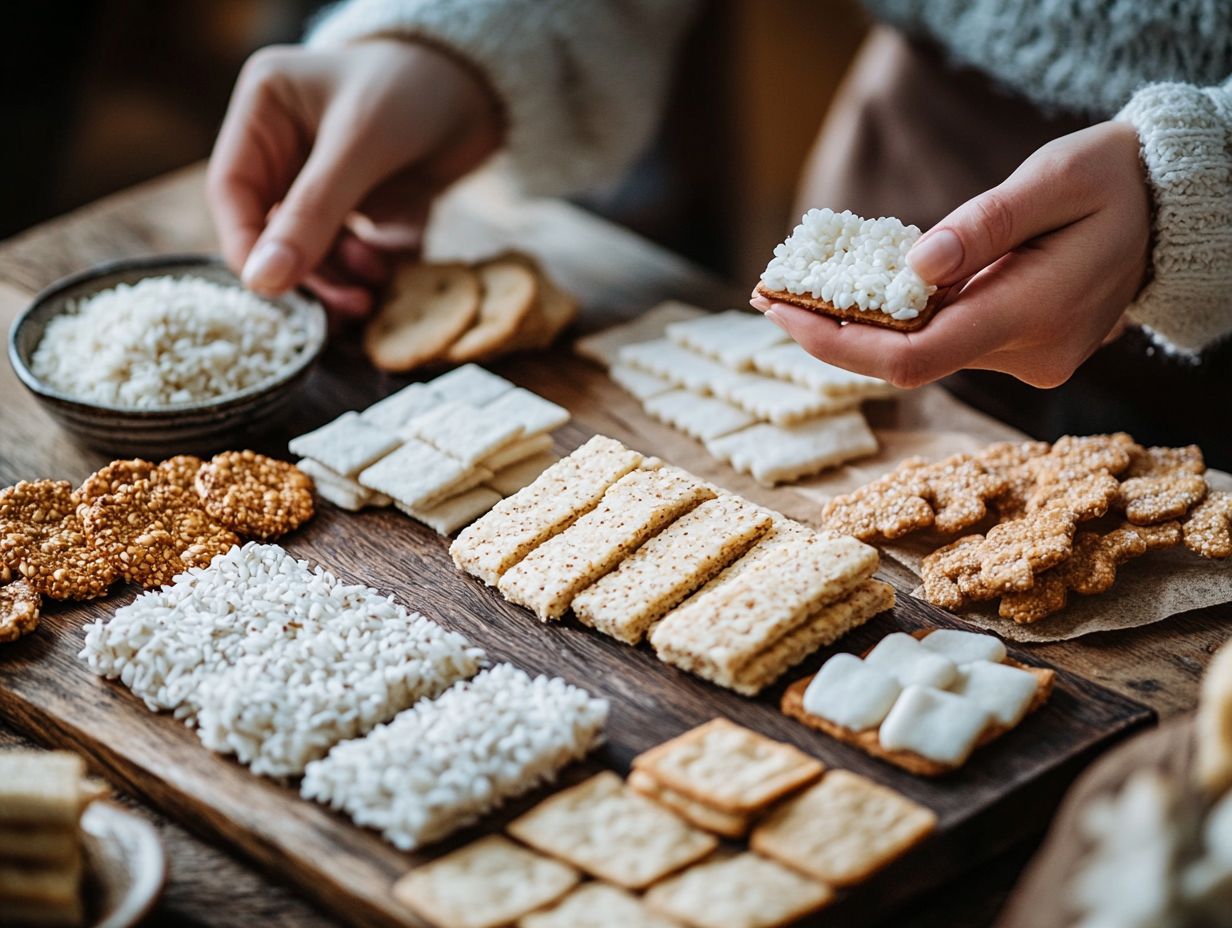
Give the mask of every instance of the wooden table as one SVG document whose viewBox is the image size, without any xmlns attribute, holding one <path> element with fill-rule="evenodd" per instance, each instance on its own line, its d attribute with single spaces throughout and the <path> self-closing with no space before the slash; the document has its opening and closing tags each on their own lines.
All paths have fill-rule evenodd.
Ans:
<svg viewBox="0 0 1232 928">
<path fill-rule="evenodd" d="M 518 203 L 495 178 L 473 182 L 442 207 L 428 247 L 441 253 L 478 256 L 513 245 L 539 254 L 562 283 L 584 299 L 583 328 L 590 329 L 636 313 L 665 298 L 678 298 L 713 307 L 738 304 L 747 288 L 726 286 L 680 259 L 627 232 L 561 202 Z M 109 259 L 146 253 L 211 250 L 215 245 L 203 202 L 201 169 L 189 169 L 115 196 L 0 244 L 0 322 L 5 328 L 34 292 L 61 276 Z M 1033 654 L 1152 706 L 1163 719 L 1192 708 L 1202 667 L 1224 638 L 1232 607 L 1226 605 L 1187 614 L 1143 629 L 1099 635 L 1091 639 L 1034 647 Z M 656 452 L 748 496 L 797 516 L 815 515 L 816 503 L 789 490 L 766 491 L 709 458 L 696 444 L 669 429 L 645 422 L 634 403 L 598 373 L 549 357 L 523 359 L 495 368 L 568 407 L 591 428 Z M 172 882 L 156 921 L 166 924 L 309 925 L 330 923 L 291 894 L 150 812 L 161 830 L 172 856 Z M 35 405 L 5 365 L 0 370 L 0 485 L 44 475 L 79 480 L 104 461 L 100 456 L 75 448 Z M 1019 849 L 986 865 L 958 893 L 938 892 L 912 908 L 912 925 L 977 925 L 989 922 L 1022 865 L 1027 851 Z M 934 388 L 922 402 L 943 413 L 949 427 L 995 430 L 996 426 Z M 336 412 L 376 398 L 366 394 L 332 397 Z M 363 363 L 353 351 L 332 351 L 331 364 Z M 0 720 L 0 746 L 20 738 Z"/>
</svg>

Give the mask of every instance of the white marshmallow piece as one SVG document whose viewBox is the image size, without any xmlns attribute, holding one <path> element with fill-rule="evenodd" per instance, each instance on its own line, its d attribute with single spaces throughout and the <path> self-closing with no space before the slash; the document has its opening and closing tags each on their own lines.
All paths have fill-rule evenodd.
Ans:
<svg viewBox="0 0 1232 928">
<path fill-rule="evenodd" d="M 925 648 L 945 656 L 958 665 L 966 664 L 975 661 L 1003 662 L 1007 655 L 1006 646 L 994 636 L 952 629 L 937 629 L 920 641 L 921 645 Z"/>
<path fill-rule="evenodd" d="M 901 687 L 895 678 L 868 664 L 853 654 L 839 653 L 830 658 L 815 676 L 804 693 L 803 706 L 806 712 L 854 731 L 860 731 L 875 727 L 883 721 L 899 695 Z"/>
<path fill-rule="evenodd" d="M 1012 727 L 1018 724 L 1026 714 L 1038 686 L 1037 678 L 1028 671 L 1001 663 L 979 660 L 960 667 L 956 682 L 951 686 L 950 691 L 970 700 L 985 710 L 1002 726 Z"/>
<path fill-rule="evenodd" d="M 910 685 L 905 688 L 879 729 L 879 741 L 885 749 L 911 751 L 929 760 L 951 767 L 961 766 L 969 757 L 984 730 L 992 723 L 992 716 L 973 701 L 961 696 L 926 686 Z"/>
<path fill-rule="evenodd" d="M 957 677 L 957 665 L 944 655 L 925 648 L 918 639 L 906 633 L 896 632 L 884 637 L 865 658 L 867 663 L 894 677 L 905 687 L 915 684 L 945 689 L 949 687 Z"/>
</svg>

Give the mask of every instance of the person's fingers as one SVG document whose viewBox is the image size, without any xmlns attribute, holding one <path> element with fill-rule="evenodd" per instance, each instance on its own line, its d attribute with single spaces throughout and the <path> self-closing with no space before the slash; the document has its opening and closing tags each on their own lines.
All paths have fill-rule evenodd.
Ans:
<svg viewBox="0 0 1232 928">
<path fill-rule="evenodd" d="M 342 272 L 370 287 L 379 287 L 388 282 L 392 267 L 392 255 L 365 242 L 349 231 L 343 231 L 331 254 L 331 263 Z"/>
<path fill-rule="evenodd" d="M 368 314 L 372 309 L 375 301 L 372 289 L 346 277 L 328 264 L 322 264 L 304 278 L 303 285 L 313 293 L 330 309 L 341 315 L 351 317 L 360 317 Z"/>
</svg>

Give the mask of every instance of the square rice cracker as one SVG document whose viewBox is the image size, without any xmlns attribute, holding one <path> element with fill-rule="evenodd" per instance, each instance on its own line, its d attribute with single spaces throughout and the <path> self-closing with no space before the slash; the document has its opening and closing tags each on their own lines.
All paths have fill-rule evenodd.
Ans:
<svg viewBox="0 0 1232 928">
<path fill-rule="evenodd" d="M 578 339 L 574 344 L 575 353 L 607 369 L 617 363 L 620 350 L 626 345 L 649 341 L 663 336 L 669 324 L 680 322 L 707 315 L 705 310 L 677 301 L 666 301 L 650 309 L 632 321 L 610 327 L 599 332 Z"/>
<path fill-rule="evenodd" d="M 755 416 L 723 400 L 684 389 L 675 389 L 646 400 L 642 406 L 647 414 L 695 439 L 702 441 L 728 435 L 755 424 L 758 420 Z"/>
<path fill-rule="evenodd" d="M 816 392 L 834 396 L 857 396 L 862 399 L 891 396 L 902 392 L 884 380 L 849 371 L 812 356 L 795 341 L 758 351 L 753 358 L 753 366 L 756 371 L 771 377 L 791 382 Z"/>
<path fill-rule="evenodd" d="M 609 375 L 611 379 L 638 400 L 643 401 L 675 389 L 674 385 L 668 380 L 630 366 L 615 363 L 609 370 Z"/>
<path fill-rule="evenodd" d="M 691 475 L 675 467 L 664 466 L 654 470 L 636 470 L 622 477 L 607 490 L 597 507 L 556 536 L 544 542 L 502 576 L 497 586 L 508 601 L 530 608 L 542 621 L 561 617 L 579 592 L 615 567 L 622 560 L 668 524 L 716 494 Z"/>
<path fill-rule="evenodd" d="M 700 802 L 728 813 L 748 815 L 759 812 L 787 794 L 817 779 L 825 768 L 821 762 L 790 745 L 773 740 L 719 716 L 633 758 L 632 767 L 648 774 L 664 786 Z"/>
<path fill-rule="evenodd" d="M 879 310 L 864 310 L 856 306 L 840 309 L 827 301 L 814 298 L 807 294 L 797 294 L 781 290 L 772 290 L 759 283 L 756 288 L 757 293 L 772 301 L 785 303 L 803 308 L 844 321 L 867 324 L 904 332 L 913 332 L 922 329 L 942 307 L 942 301 L 939 295 L 935 294 L 917 316 L 907 319 L 900 319 Z"/>
<path fill-rule="evenodd" d="M 383 494 L 409 507 L 423 506 L 435 499 L 441 499 L 455 489 L 460 490 L 465 482 L 478 473 L 480 469 L 469 466 L 422 441 L 410 439 L 395 451 L 360 473 L 357 479 L 362 486 Z"/>
<path fill-rule="evenodd" d="M 846 770 L 832 770 L 820 782 L 772 810 L 754 829 L 750 839 L 751 848 L 811 877 L 834 886 L 851 886 L 864 880 L 923 841 L 937 826 L 937 816 L 930 810 L 895 791 Z"/>
<path fill-rule="evenodd" d="M 712 389 L 715 395 L 761 420 L 778 425 L 790 425 L 855 408 L 861 400 L 858 396 L 832 396 L 812 391 L 794 384 L 756 374 L 734 374 L 730 379 L 712 381 Z"/>
<path fill-rule="evenodd" d="M 425 384 L 413 383 L 373 404 L 361 412 L 360 416 L 365 422 L 389 431 L 398 431 L 414 418 L 427 412 L 444 402 L 443 397 Z"/>
<path fill-rule="evenodd" d="M 560 459 L 553 453 L 542 453 L 513 464 L 495 473 L 486 484 L 503 496 L 511 496 L 532 483 L 546 470 Z"/>
<path fill-rule="evenodd" d="M 441 928 L 497 928 L 561 898 L 579 882 L 579 874 L 572 868 L 519 846 L 502 836 L 491 834 L 416 868 L 393 885 L 392 894 L 397 901 Z"/>
<path fill-rule="evenodd" d="M 451 496 L 426 508 L 415 508 L 397 504 L 397 508 L 405 514 L 427 525 L 441 535 L 448 535 L 469 524 L 492 508 L 502 497 L 500 493 L 486 486 L 477 486 L 456 495 Z"/>
<path fill-rule="evenodd" d="M 660 618 L 747 551 L 772 526 L 772 516 L 758 506 L 732 495 L 720 495 L 679 518 L 575 598 L 573 608 L 580 621 L 627 643 L 635 645 Z"/>
<path fill-rule="evenodd" d="M 698 828 L 732 839 L 743 838 L 748 832 L 752 823 L 752 816 L 731 813 L 713 808 L 665 786 L 643 771 L 633 769 L 629 773 L 625 783 L 629 788 L 667 808 Z"/>
<path fill-rule="evenodd" d="M 521 387 L 516 387 L 502 395 L 488 405 L 485 410 L 494 415 L 500 415 L 510 422 L 522 426 L 522 435 L 527 436 L 550 432 L 566 424 L 570 418 L 569 410 Z"/>
<path fill-rule="evenodd" d="M 358 511 L 368 506 L 387 506 L 392 502 L 389 497 L 364 487 L 355 480 L 338 474 L 313 459 L 304 458 L 297 462 L 296 466 L 303 472 L 312 478 L 317 495 L 339 507 L 349 511 Z"/>
<path fill-rule="evenodd" d="M 482 465 L 494 472 L 498 472 L 526 459 L 551 451 L 553 444 L 552 436 L 542 433 L 523 437 L 483 460 Z"/>
<path fill-rule="evenodd" d="M 687 321 L 670 324 L 666 330 L 668 338 L 682 346 L 711 358 L 734 370 L 745 370 L 751 367 L 752 356 L 759 350 L 790 341 L 791 336 L 758 313 L 733 309 Z"/>
<path fill-rule="evenodd" d="M 497 504 L 489 513 L 463 531 L 449 549 L 456 566 L 491 586 L 495 585 L 503 574 L 536 547 L 563 530 L 596 506 L 608 488 L 643 462 L 643 456 L 611 438 L 595 436 L 570 455 L 545 470 L 533 483 Z"/>
<path fill-rule="evenodd" d="M 573 787 L 554 794 L 509 824 L 509 833 L 530 846 L 557 857 L 597 877 L 629 889 L 640 889 L 710 854 L 718 846 L 717 838 L 690 826 L 663 807 L 627 789 L 617 774 L 606 770 Z"/>
<path fill-rule="evenodd" d="M 706 448 L 713 456 L 728 463 L 738 471 L 750 474 L 762 485 L 771 486 L 810 475 L 853 459 L 870 455 L 878 451 L 878 443 L 862 414 L 855 410 L 787 426 L 763 423 L 735 433 L 706 441 Z"/>
<path fill-rule="evenodd" d="M 504 378 L 490 372 L 476 364 L 466 364 L 435 378 L 427 384 L 442 400 L 464 402 L 479 407 L 485 406 L 513 388 L 514 384 Z"/>
<path fill-rule="evenodd" d="M 677 386 L 698 393 L 706 394 L 711 392 L 711 385 L 715 380 L 731 376 L 733 372 L 711 359 L 682 347 L 665 338 L 629 345 L 621 349 L 619 362 L 668 380 Z"/>
<path fill-rule="evenodd" d="M 365 421 L 358 413 L 348 412 L 314 431 L 292 438 L 287 447 L 293 454 L 316 461 L 343 477 L 351 478 L 401 445 L 403 440 L 396 434 Z"/>
<path fill-rule="evenodd" d="M 651 888 L 644 898 L 647 905 L 653 910 L 697 928 L 780 928 L 818 911 L 832 901 L 834 893 L 830 887 L 802 876 L 778 863 L 750 852 L 720 858 L 697 865 Z"/>
<path fill-rule="evenodd" d="M 578 886 L 554 907 L 524 916 L 517 924 L 518 928 L 679 928 L 678 924 L 655 914 L 646 908 L 638 897 L 622 889 L 602 882 L 592 881 Z"/>
<path fill-rule="evenodd" d="M 490 408 L 481 408 L 461 401 L 448 401 L 409 422 L 402 430 L 402 435 L 424 441 L 467 465 L 474 465 L 516 441 L 523 433 L 522 426 Z"/>
</svg>

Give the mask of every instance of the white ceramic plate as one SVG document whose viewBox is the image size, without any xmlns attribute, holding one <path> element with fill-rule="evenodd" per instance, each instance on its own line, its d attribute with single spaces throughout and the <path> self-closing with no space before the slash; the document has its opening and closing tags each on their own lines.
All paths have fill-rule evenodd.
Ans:
<svg viewBox="0 0 1232 928">
<path fill-rule="evenodd" d="M 161 844 L 155 829 L 144 819 L 115 804 L 96 800 L 86 808 L 81 819 L 86 865 L 85 902 L 91 928 L 130 928 L 148 914 L 160 895 L 166 878 L 166 862 Z"/>
</svg>

